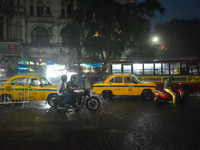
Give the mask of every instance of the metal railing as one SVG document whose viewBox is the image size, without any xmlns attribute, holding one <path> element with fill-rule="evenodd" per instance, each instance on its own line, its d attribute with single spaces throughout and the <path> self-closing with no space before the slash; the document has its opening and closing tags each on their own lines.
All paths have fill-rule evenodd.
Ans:
<svg viewBox="0 0 200 150">
<path fill-rule="evenodd" d="M 25 82 L 0 82 L 0 104 L 4 104 L 21 103 L 28 103 L 29 101 L 29 87 L 27 83 Z"/>
</svg>

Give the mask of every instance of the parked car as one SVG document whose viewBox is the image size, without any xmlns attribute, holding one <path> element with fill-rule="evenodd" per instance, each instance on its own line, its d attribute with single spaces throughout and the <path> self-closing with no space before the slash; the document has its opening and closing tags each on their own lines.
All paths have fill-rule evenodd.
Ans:
<svg viewBox="0 0 200 150">
<path fill-rule="evenodd" d="M 133 75 L 115 74 L 117 75 L 111 75 L 103 82 L 93 84 L 93 93 L 96 94 L 102 94 L 104 99 L 109 100 L 113 98 L 113 96 L 118 95 L 127 95 L 138 96 L 140 95 L 142 99 L 148 100 L 153 99 L 153 93 L 156 88 L 156 84 L 155 83 L 145 82 L 141 82 Z"/>
<path fill-rule="evenodd" d="M 1 102 L 9 102 L 14 101 L 25 100 L 40 101 L 47 100 L 49 105 L 53 106 L 53 102 L 57 95 L 57 85 L 52 85 L 45 77 L 36 75 L 17 75 L 8 79 L 6 82 L 2 83 L 1 84 L 0 90 Z"/>
</svg>

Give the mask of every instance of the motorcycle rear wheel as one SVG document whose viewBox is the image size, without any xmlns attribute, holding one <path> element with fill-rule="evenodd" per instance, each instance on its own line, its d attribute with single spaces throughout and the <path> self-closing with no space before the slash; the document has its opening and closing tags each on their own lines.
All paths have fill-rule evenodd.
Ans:
<svg viewBox="0 0 200 150">
<path fill-rule="evenodd" d="M 62 112 L 66 112 L 67 110 L 68 109 L 64 110 L 66 109 L 61 109 L 61 110 L 57 107 L 59 107 L 59 100 L 57 99 L 55 100 L 54 101 L 54 108 L 55 108 L 57 112 L 61 113 Z"/>
<path fill-rule="evenodd" d="M 159 97 L 156 101 L 157 106 L 161 107 L 163 104 L 163 103 Z"/>
<path fill-rule="evenodd" d="M 100 105 L 100 102 L 98 98 L 96 97 L 91 97 L 87 99 L 86 102 L 86 106 L 89 110 L 94 111 L 98 109 Z"/>
</svg>

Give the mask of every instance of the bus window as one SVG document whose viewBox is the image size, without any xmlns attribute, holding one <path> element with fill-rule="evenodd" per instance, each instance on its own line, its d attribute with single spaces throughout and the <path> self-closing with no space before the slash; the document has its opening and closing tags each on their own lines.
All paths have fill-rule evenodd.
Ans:
<svg viewBox="0 0 200 150">
<path fill-rule="evenodd" d="M 180 63 L 170 63 L 170 74 L 180 74 Z"/>
<path fill-rule="evenodd" d="M 155 74 L 161 74 L 161 63 L 155 63 Z"/>
<path fill-rule="evenodd" d="M 139 64 L 133 64 L 133 74 L 139 75 L 143 75 L 143 64 L 141 63 L 137 63 Z"/>
<path fill-rule="evenodd" d="M 187 71 L 186 63 L 182 63 L 181 66 L 181 74 L 184 74 L 182 75 L 188 74 Z"/>
<path fill-rule="evenodd" d="M 198 63 L 190 63 L 192 64 L 187 64 L 187 69 L 189 74 L 199 74 L 199 67 Z"/>
<path fill-rule="evenodd" d="M 123 73 L 127 74 L 131 74 L 131 65 L 123 65 Z"/>
<path fill-rule="evenodd" d="M 146 74 L 150 75 L 149 74 L 153 75 L 154 74 L 154 70 L 153 63 L 144 63 L 144 72 L 145 76 Z"/>
<path fill-rule="evenodd" d="M 200 74 L 200 62 L 199 65 L 198 63 L 199 67 L 198 74 Z"/>
<path fill-rule="evenodd" d="M 163 73 L 164 74 L 169 74 L 169 63 L 162 63 Z"/>
<path fill-rule="evenodd" d="M 121 64 L 113 64 L 112 67 L 112 73 L 115 74 L 120 74 L 121 72 Z"/>
</svg>

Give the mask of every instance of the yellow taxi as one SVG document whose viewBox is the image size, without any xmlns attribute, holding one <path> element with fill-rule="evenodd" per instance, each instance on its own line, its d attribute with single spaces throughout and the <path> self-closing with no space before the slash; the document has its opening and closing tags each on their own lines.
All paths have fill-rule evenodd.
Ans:
<svg viewBox="0 0 200 150">
<path fill-rule="evenodd" d="M 52 106 L 53 106 L 54 100 L 56 98 L 57 94 L 57 85 L 52 85 L 45 77 L 37 75 L 17 75 L 10 78 L 5 82 L 0 84 L 0 92 L 1 102 L 22 101 L 22 100 L 27 101 L 25 100 L 40 101 L 47 100 L 49 105 Z"/>
<path fill-rule="evenodd" d="M 103 82 L 93 84 L 93 93 L 96 94 L 102 94 L 104 99 L 107 100 L 113 99 L 112 98 L 113 96 L 118 95 L 128 95 L 137 96 L 141 96 L 142 99 L 149 100 L 153 99 L 153 93 L 156 88 L 156 84 L 155 83 L 147 82 L 141 82 L 133 75 L 115 74 L 117 75 L 111 75 Z"/>
</svg>

